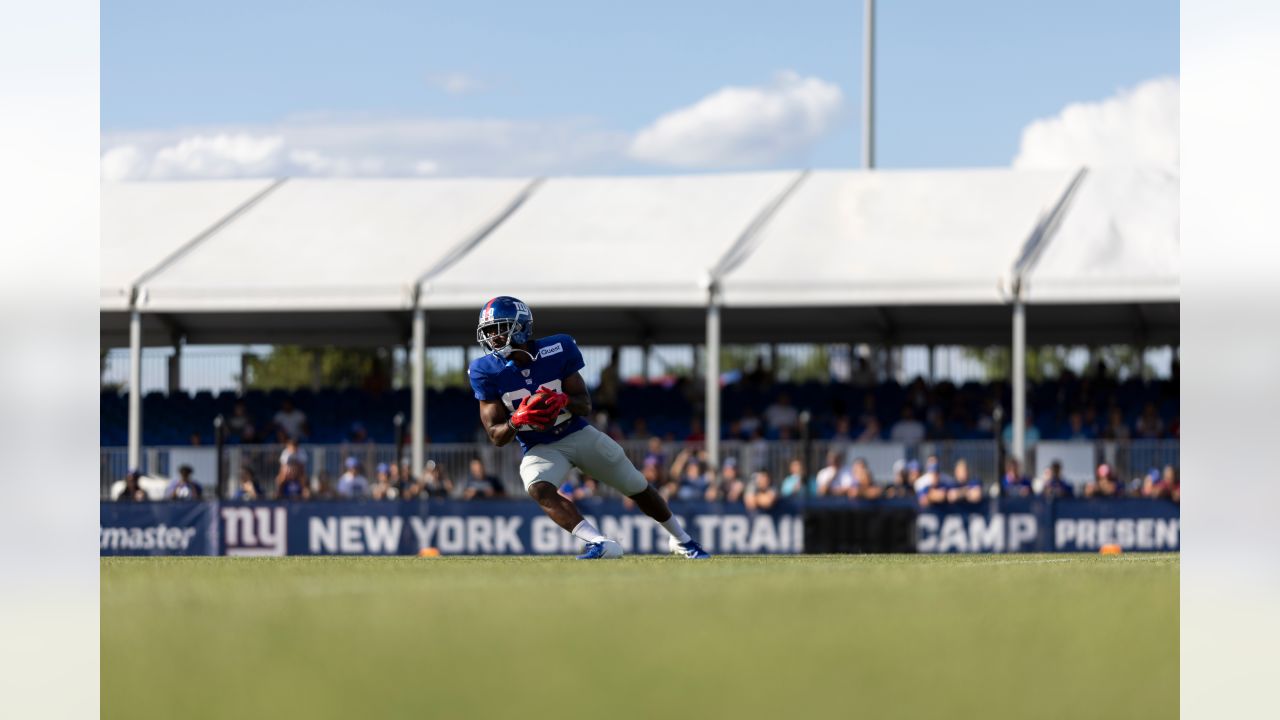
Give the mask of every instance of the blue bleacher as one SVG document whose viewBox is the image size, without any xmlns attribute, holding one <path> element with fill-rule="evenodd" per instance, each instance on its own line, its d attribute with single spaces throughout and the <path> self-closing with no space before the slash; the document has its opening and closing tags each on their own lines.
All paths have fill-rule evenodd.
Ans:
<svg viewBox="0 0 1280 720">
<path fill-rule="evenodd" d="M 249 391 L 240 398 L 260 429 L 266 428 L 286 396 L 308 415 L 312 443 L 336 443 L 350 438 L 353 423 L 362 423 L 372 440 L 381 443 L 395 442 L 393 417 L 399 412 L 409 416 L 410 398 L 407 388 L 374 395 L 357 389 L 325 389 L 318 391 Z M 890 382 L 867 388 L 813 382 L 779 383 L 763 388 L 740 382 L 726 386 L 721 394 L 725 430 L 749 409 L 762 416 L 769 404 L 785 391 L 797 408 L 811 410 L 816 438 L 832 435 L 837 414 L 848 414 L 854 435 L 863 430 L 858 421 L 863 412 L 865 396 L 871 395 L 884 436 L 899 418 L 911 388 Z M 212 419 L 218 412 L 230 417 L 238 397 L 233 392 L 150 393 L 143 397 L 145 445 L 186 445 L 196 433 L 205 444 L 213 442 Z M 681 438 L 687 436 L 695 409 L 679 387 L 624 385 L 618 392 L 619 426 L 629 435 L 641 417 L 651 434 Z M 1118 406 L 1131 428 L 1148 402 L 1155 404 L 1167 426 L 1179 413 L 1178 387 L 1175 382 L 1128 380 L 1085 400 L 1096 411 L 1099 423 L 1105 423 L 1108 407 Z M 428 433 L 434 442 L 471 442 L 479 427 L 477 408 L 469 387 L 427 391 Z M 977 439 L 985 435 L 950 416 L 953 410 L 961 411 L 972 421 L 979 417 L 985 400 L 999 396 L 1008 414 L 1011 390 L 1008 383 L 985 384 L 968 382 L 958 387 L 945 383 L 931 389 L 933 400 L 944 414 L 948 433 L 958 439 Z M 1029 383 L 1029 397 L 1035 423 L 1044 439 L 1067 437 L 1069 410 L 1085 410 L 1079 399 L 1080 381 Z M 121 446 L 127 442 L 127 396 L 108 390 L 100 395 L 100 440 L 103 446 Z"/>
</svg>

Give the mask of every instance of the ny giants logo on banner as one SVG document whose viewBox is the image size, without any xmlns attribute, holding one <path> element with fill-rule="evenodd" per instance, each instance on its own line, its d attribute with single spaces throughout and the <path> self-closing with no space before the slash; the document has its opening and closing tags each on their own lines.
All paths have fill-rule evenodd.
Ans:
<svg viewBox="0 0 1280 720">
<path fill-rule="evenodd" d="M 222 521 L 226 555 L 231 556 L 282 556 L 286 555 L 287 519 L 286 510 L 282 507 L 223 507 L 220 512 Z"/>
</svg>

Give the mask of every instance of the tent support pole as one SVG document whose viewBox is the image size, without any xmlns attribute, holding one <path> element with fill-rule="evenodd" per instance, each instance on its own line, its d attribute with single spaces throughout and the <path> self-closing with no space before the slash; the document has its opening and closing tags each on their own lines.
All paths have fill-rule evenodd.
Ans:
<svg viewBox="0 0 1280 720">
<path fill-rule="evenodd" d="M 425 310 L 420 307 L 415 307 L 413 317 L 413 329 L 411 403 L 411 424 L 412 444 L 411 471 L 414 478 L 419 478 L 424 467 L 425 409 L 425 355 L 426 325 Z"/>
<path fill-rule="evenodd" d="M 130 356 L 128 414 L 128 470 L 141 469 L 141 431 L 142 427 L 141 408 L 141 313 L 135 308 L 130 315 Z"/>
<path fill-rule="evenodd" d="M 705 433 L 708 461 L 716 477 L 719 478 L 720 456 L 720 388 L 719 384 L 720 336 L 720 301 L 718 288 L 714 284 L 709 288 L 706 327 L 705 376 Z"/>
<path fill-rule="evenodd" d="M 1022 472 L 1026 473 L 1025 458 L 1026 380 L 1026 371 L 1025 306 L 1020 292 L 1013 303 L 1012 354 L 1012 402 L 1013 408 L 1010 420 L 1012 424 L 1012 455 L 1022 466 Z"/>
</svg>

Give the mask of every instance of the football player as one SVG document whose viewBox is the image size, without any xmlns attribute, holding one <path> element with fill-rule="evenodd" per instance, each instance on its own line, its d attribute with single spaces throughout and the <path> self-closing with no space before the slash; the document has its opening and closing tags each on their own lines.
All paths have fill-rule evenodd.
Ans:
<svg viewBox="0 0 1280 720">
<path fill-rule="evenodd" d="M 469 364 L 468 375 L 480 408 L 480 418 L 493 445 L 504 446 L 516 439 L 524 452 L 519 471 L 526 490 L 557 525 L 586 543 L 585 551 L 578 559 L 601 559 L 622 557 L 620 544 L 602 535 L 580 512 L 571 500 L 557 493 L 572 465 L 631 498 L 642 511 L 661 525 L 670 535 L 670 551 L 689 559 L 705 559 L 711 557 L 681 526 L 662 497 L 628 459 L 620 445 L 583 419 L 591 413 L 591 398 L 579 371 L 585 366 L 581 353 L 572 337 L 562 334 L 533 339 L 533 317 L 527 305 L 515 298 L 502 295 L 487 302 L 481 311 L 475 337 L 487 353 Z"/>
</svg>

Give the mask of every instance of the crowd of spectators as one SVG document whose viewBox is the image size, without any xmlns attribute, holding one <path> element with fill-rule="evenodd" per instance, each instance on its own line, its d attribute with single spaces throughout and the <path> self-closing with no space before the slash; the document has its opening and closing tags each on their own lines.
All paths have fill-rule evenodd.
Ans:
<svg viewBox="0 0 1280 720">
<path fill-rule="evenodd" d="M 741 503 L 751 509 L 768 509 L 780 498 L 799 496 L 876 500 L 882 498 L 915 498 L 921 506 L 976 502 L 993 495 L 1105 498 L 1145 497 L 1179 501 L 1178 471 L 1171 465 L 1125 481 L 1107 464 L 1097 466 L 1094 478 L 1078 487 L 1063 479 L 1057 462 L 1036 479 L 1025 476 L 1015 460 L 1008 460 L 999 478 L 980 479 L 963 458 L 945 469 L 937 457 L 896 462 L 890 478 L 876 479 L 865 459 L 832 452 L 814 473 L 797 457 L 787 463 L 787 475 L 777 482 L 764 468 L 770 440 L 800 437 L 802 412 L 791 392 L 807 388 L 775 385 L 759 370 L 725 389 L 726 439 L 745 441 L 739 457 L 727 457 L 719 468 L 710 468 L 701 444 L 706 438 L 699 415 L 687 416 L 680 428 L 656 415 L 630 417 L 621 412 L 626 387 L 617 376 L 615 363 L 608 367 L 594 393 L 598 426 L 618 440 L 647 437 L 647 450 L 639 466 L 646 479 L 670 499 Z M 243 400 L 236 400 L 224 420 L 229 440 L 241 444 L 278 444 L 284 446 L 273 469 L 258 467 L 267 477 L 261 482 L 251 467 L 241 467 L 228 496 L 237 499 L 352 499 L 397 500 L 432 497 L 478 500 L 506 497 L 506 487 L 478 457 L 457 478 L 450 477 L 443 465 L 431 460 L 419 478 L 411 478 L 407 464 L 381 463 L 366 469 L 364 461 L 373 457 L 374 439 L 361 421 L 351 422 L 343 433 L 343 469 L 337 480 L 314 468 L 303 442 L 332 442 L 331 434 L 315 440 L 310 416 L 287 395 L 279 398 L 267 423 Z M 908 385 L 829 385 L 818 402 L 810 391 L 803 406 L 814 417 L 809 427 L 814 438 L 852 443 L 888 440 L 913 446 L 923 442 L 995 436 L 1001 428 L 1007 444 L 1013 426 L 999 423 L 1005 389 L 998 385 L 929 385 L 919 378 Z M 1045 437 L 1078 440 L 1119 440 L 1178 437 L 1176 380 L 1150 386 L 1118 383 L 1099 370 L 1081 378 L 1069 373 L 1032 391 L 1033 399 L 1056 410 L 1024 417 L 1029 448 Z M 186 465 L 164 491 L 164 499 L 199 500 L 204 492 Z M 577 499 L 602 494 L 597 480 L 574 473 L 560 491 Z M 131 472 L 118 499 L 126 501 L 146 500 L 139 473 Z M 697 406 L 696 384 L 679 383 L 671 390 L 690 407 Z M 474 400 L 466 398 L 467 422 L 475 422 Z"/>
<path fill-rule="evenodd" d="M 724 421 L 720 435 L 727 439 L 796 439 L 801 433 L 801 411 L 809 412 L 808 430 L 814 439 L 861 441 L 888 440 L 914 444 L 922 441 L 984 439 L 1012 435 L 1010 389 L 1006 382 L 930 383 L 919 377 L 904 385 L 891 381 L 872 383 L 860 373 L 853 382 L 778 383 L 758 368 L 723 386 L 721 398 Z M 236 444 L 282 443 L 289 436 L 313 443 L 332 444 L 364 437 L 386 445 L 396 441 L 394 416 L 408 412 L 408 390 L 383 391 L 323 389 L 319 391 L 222 393 L 149 393 L 144 399 L 144 444 L 152 446 L 212 443 L 214 415 L 224 416 L 227 441 Z M 1177 439 L 1180 435 L 1177 362 L 1170 379 L 1145 381 L 1135 377 L 1121 382 L 1101 363 L 1080 376 L 1064 370 L 1059 377 L 1028 384 L 1027 441 Z M 702 436 L 703 384 L 684 377 L 659 383 L 620 379 L 615 364 L 603 367 L 598 385 L 592 389 L 594 405 L 604 419 L 604 429 L 617 438 L 642 439 L 655 435 L 666 441 L 696 440 Z M 472 394 L 464 386 L 430 389 L 427 435 L 434 442 L 468 442 L 474 439 L 478 418 Z M 104 392 L 101 405 L 103 446 L 123 445 L 126 438 L 126 402 L 117 392 Z"/>
<path fill-rule="evenodd" d="M 669 461 L 665 443 L 652 437 L 640 466 L 643 476 L 668 500 L 740 503 L 750 510 L 769 510 L 779 499 L 805 497 L 869 500 L 914 498 L 920 507 L 981 502 L 990 497 L 1100 498 L 1145 498 L 1180 502 L 1179 470 L 1171 464 L 1125 481 L 1106 463 L 1098 465 L 1091 480 L 1078 486 L 1063 478 L 1061 462 L 1052 461 L 1037 478 L 1027 476 L 1016 459 L 1006 459 L 1002 474 L 988 483 L 973 472 L 967 459 L 957 459 L 947 471 L 937 456 L 927 456 L 923 463 L 911 458 L 895 461 L 890 478 L 878 481 L 864 457 L 849 458 L 840 450 L 829 451 L 817 472 L 809 473 L 800 457 L 788 460 L 786 476 L 779 482 L 757 461 L 745 476 L 736 457 L 725 457 L 718 474 L 711 469 L 704 447 L 683 444 Z M 307 451 L 291 439 L 280 454 L 275 479 L 265 490 L 250 467 L 242 467 L 228 497 L 238 500 L 409 500 L 421 498 L 446 498 L 476 501 L 509 497 L 504 485 L 479 456 L 470 460 L 462 476 L 453 479 L 442 464 L 429 459 L 419 479 L 412 478 L 407 464 L 378 462 L 370 479 L 360 459 L 353 454 L 345 459 L 343 472 L 334 483 L 323 473 L 309 473 Z M 183 465 L 162 496 L 168 500 L 201 500 L 203 488 L 193 477 L 191 467 Z M 573 470 L 559 491 L 574 500 L 602 495 L 598 480 Z M 138 482 L 142 475 L 136 471 L 127 474 L 118 502 L 144 501 L 149 498 Z"/>
</svg>

